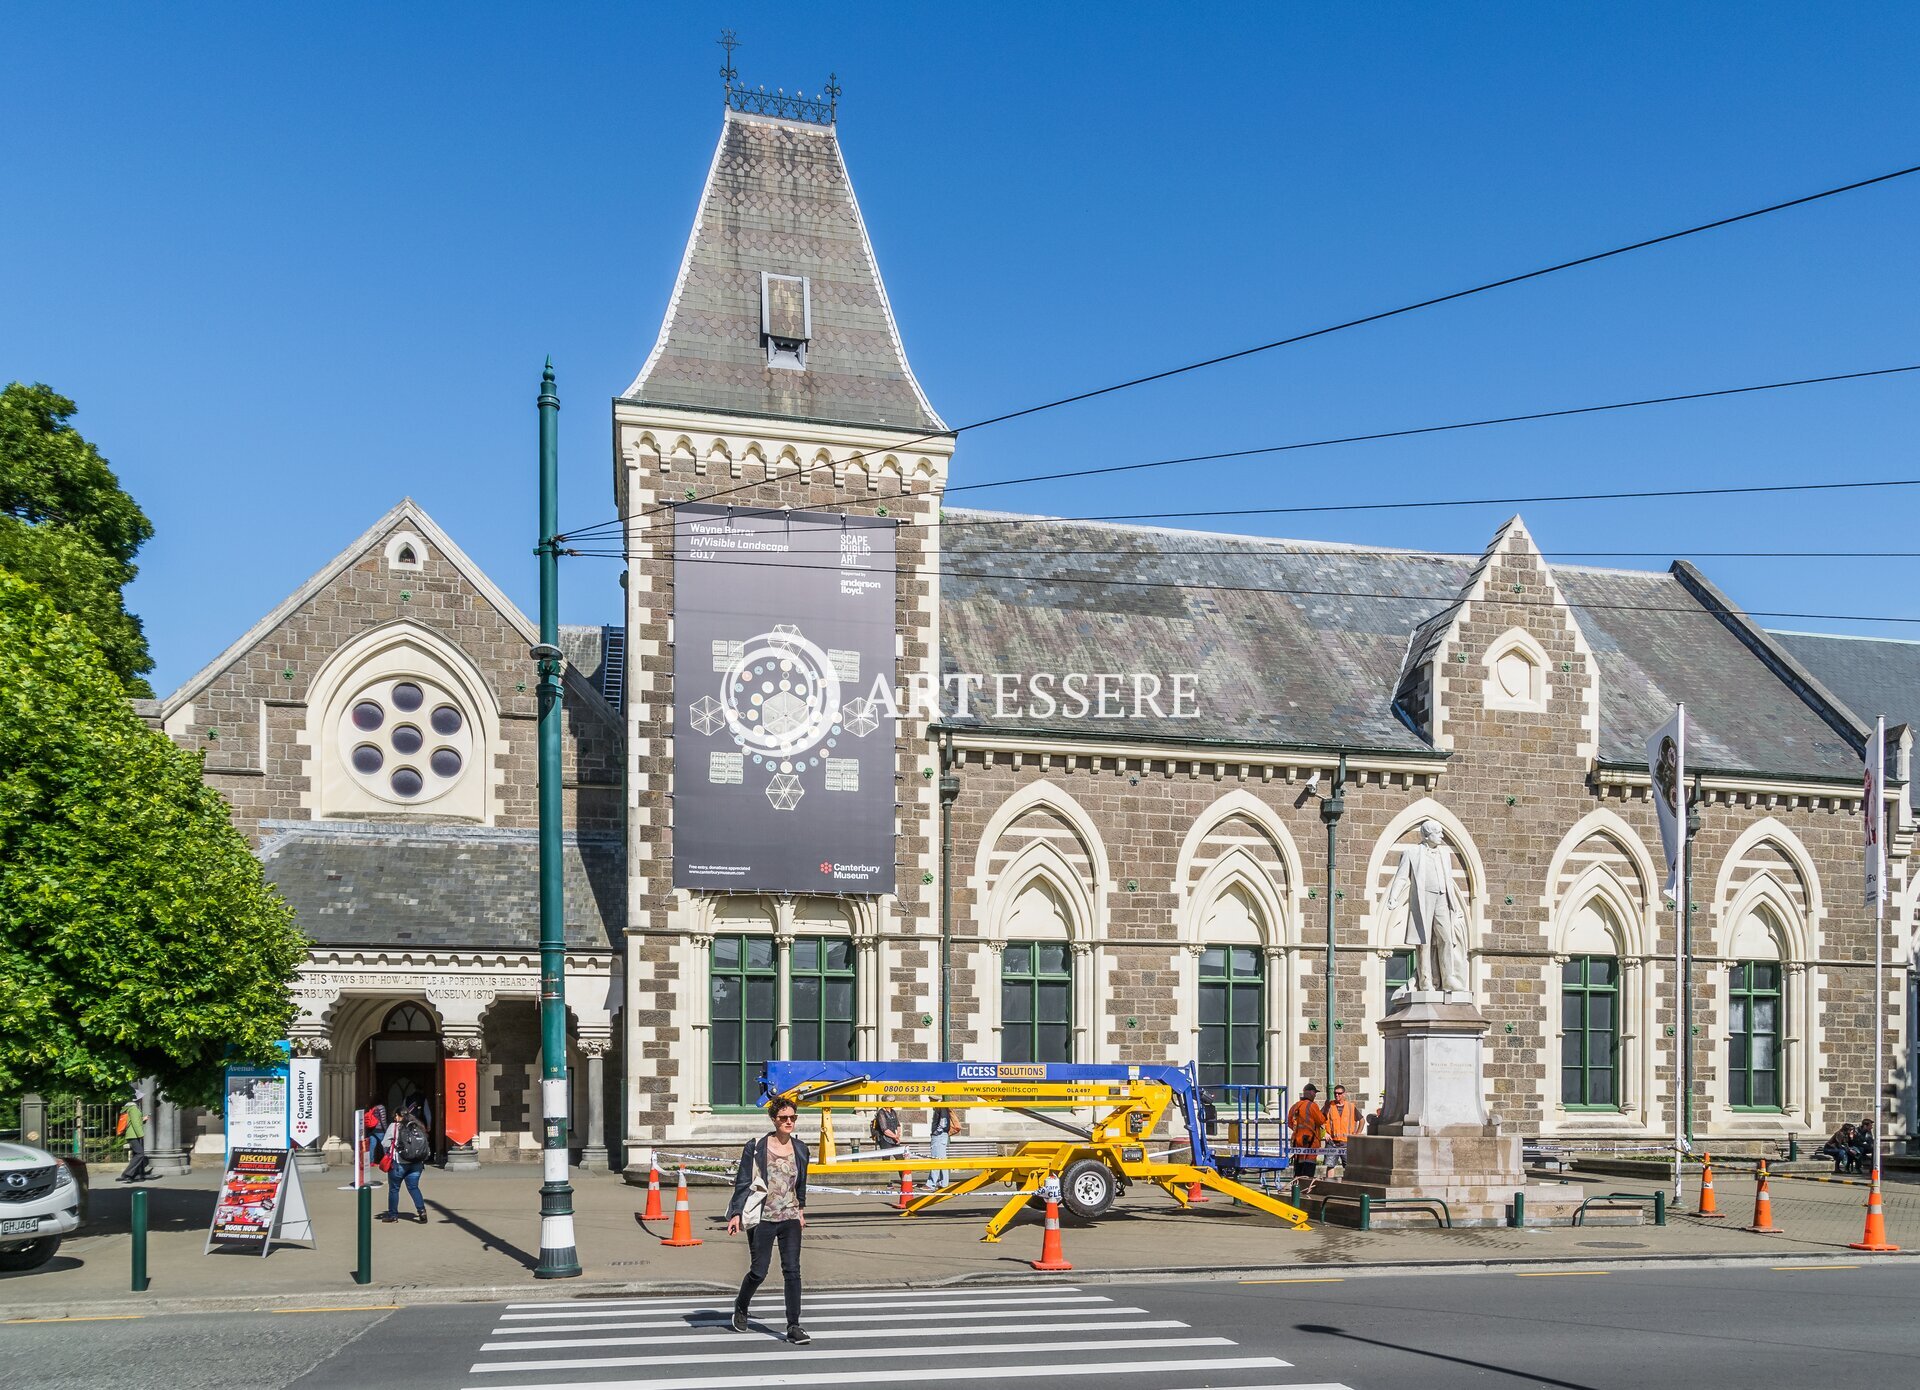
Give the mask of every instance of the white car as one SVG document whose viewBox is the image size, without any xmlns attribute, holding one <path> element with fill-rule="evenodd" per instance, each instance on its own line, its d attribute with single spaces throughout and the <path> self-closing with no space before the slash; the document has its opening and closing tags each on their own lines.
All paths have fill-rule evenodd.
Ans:
<svg viewBox="0 0 1920 1390">
<path fill-rule="evenodd" d="M 19 1272 L 38 1268 L 53 1257 L 64 1237 L 74 1232 L 81 1224 L 86 1188 L 67 1162 L 31 1145 L 0 1141 L 0 1272 Z"/>
</svg>

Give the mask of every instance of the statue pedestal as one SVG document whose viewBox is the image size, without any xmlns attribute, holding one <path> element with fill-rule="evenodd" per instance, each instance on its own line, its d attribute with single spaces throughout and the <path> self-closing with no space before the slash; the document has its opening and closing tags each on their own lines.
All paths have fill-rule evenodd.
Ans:
<svg viewBox="0 0 1920 1390">
<path fill-rule="evenodd" d="M 1484 1041 L 1489 1026 L 1468 993 L 1414 992 L 1400 994 L 1380 1026 L 1386 1045 L 1386 1080 L 1381 1120 L 1375 1132 L 1350 1139 L 1342 1180 L 1315 1183 L 1313 1195 L 1352 1199 L 1327 1206 L 1328 1220 L 1357 1225 L 1359 1196 L 1364 1193 L 1376 1204 L 1407 1198 L 1438 1199 L 1446 1204 L 1454 1227 L 1508 1225 L 1514 1196 L 1524 1194 L 1528 1225 L 1568 1223 L 1584 1195 L 1583 1187 L 1531 1180 L 1524 1170 L 1521 1136 L 1502 1134 L 1485 1106 Z M 1431 1213 L 1414 1208 L 1376 1205 L 1370 1218 L 1375 1228 L 1434 1225 Z"/>
</svg>

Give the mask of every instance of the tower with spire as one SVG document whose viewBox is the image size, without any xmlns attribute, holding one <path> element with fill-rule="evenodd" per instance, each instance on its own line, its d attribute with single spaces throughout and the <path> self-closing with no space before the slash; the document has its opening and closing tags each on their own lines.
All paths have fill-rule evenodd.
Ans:
<svg viewBox="0 0 1920 1390">
<path fill-rule="evenodd" d="M 938 789 L 920 770 L 933 757 L 925 718 L 903 708 L 896 746 L 896 893 L 809 898 L 706 893 L 673 888 L 673 504 L 707 499 L 741 508 L 843 512 L 897 519 L 897 681 L 938 680 L 939 507 L 954 441 L 910 367 L 838 139 L 838 82 L 811 96 L 739 83 L 728 33 L 720 134 L 655 343 L 632 383 L 613 403 L 614 483 L 627 549 L 629 930 L 625 968 L 629 1126 L 633 1137 L 728 1135 L 741 1126 L 738 1098 L 711 1095 L 705 1019 L 712 938 L 735 931 L 772 934 L 782 945 L 777 1029 L 787 1029 L 785 943 L 810 932 L 850 937 L 856 958 L 858 1055 L 926 1056 L 934 1034 L 920 1020 L 937 1009 Z"/>
</svg>

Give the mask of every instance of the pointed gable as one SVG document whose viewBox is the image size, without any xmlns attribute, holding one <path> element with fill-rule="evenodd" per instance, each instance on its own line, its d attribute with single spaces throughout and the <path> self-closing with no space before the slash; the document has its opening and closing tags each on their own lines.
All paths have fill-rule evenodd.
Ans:
<svg viewBox="0 0 1920 1390">
<path fill-rule="evenodd" d="M 945 431 L 908 365 L 833 126 L 752 115 L 729 109 L 661 332 L 648 360 L 621 399 L 639 404 L 937 433 Z"/>
</svg>

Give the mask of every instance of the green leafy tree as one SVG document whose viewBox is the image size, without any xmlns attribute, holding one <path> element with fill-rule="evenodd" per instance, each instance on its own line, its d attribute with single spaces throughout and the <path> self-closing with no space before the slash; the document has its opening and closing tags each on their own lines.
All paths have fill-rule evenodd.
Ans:
<svg viewBox="0 0 1920 1390">
<path fill-rule="evenodd" d="M 151 522 L 121 486 L 105 458 L 68 423 L 77 406 L 45 386 L 15 383 L 0 391 L 0 567 L 32 582 L 63 612 L 74 616 L 92 631 L 111 669 L 134 695 L 152 695 L 143 677 L 153 666 L 140 621 L 126 610 L 122 591 L 137 573 L 132 558 L 153 533 Z"/>
<path fill-rule="evenodd" d="M 202 781 L 200 759 L 142 724 L 89 631 L 20 578 L 0 571 L 0 1094 L 29 1090 L 106 1094 L 151 1074 L 182 1104 L 217 1104 L 223 1064 L 266 1059 L 295 1016 L 288 986 L 306 950 L 290 909 L 269 885 L 222 798 Z"/>
</svg>

